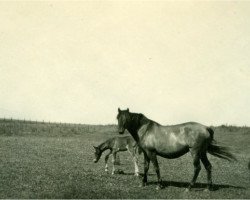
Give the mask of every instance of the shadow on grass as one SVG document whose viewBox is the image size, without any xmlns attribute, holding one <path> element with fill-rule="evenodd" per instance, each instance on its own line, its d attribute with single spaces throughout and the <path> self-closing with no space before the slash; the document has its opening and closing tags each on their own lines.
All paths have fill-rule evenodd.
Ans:
<svg viewBox="0 0 250 200">
<path fill-rule="evenodd" d="M 114 190 L 98 190 L 98 188 L 90 188 L 86 189 L 85 186 L 83 187 L 78 184 L 74 185 L 69 186 L 66 191 L 65 191 L 61 194 L 60 198 L 67 199 L 80 199 L 84 198 L 93 199 L 107 199 L 105 198 L 113 199 L 117 199 L 118 195 Z M 165 181 L 164 181 L 163 180 L 163 185 L 166 189 L 170 186 L 181 188 L 187 188 L 189 184 L 188 182 Z M 213 191 L 215 191 L 221 189 L 228 188 L 241 189 L 246 190 L 246 188 L 242 187 L 229 185 L 223 184 L 214 184 L 212 190 Z M 203 183 L 198 183 L 193 187 L 194 191 L 200 191 L 204 190 L 207 186 L 207 184 Z M 148 185 L 155 185 L 158 183 L 156 182 L 149 182 Z M 139 197 L 134 197 L 137 198 Z"/>
<path fill-rule="evenodd" d="M 185 182 L 169 181 L 162 181 L 162 184 L 164 188 L 170 186 L 182 188 L 186 188 L 188 187 L 190 183 L 189 182 Z M 226 188 L 243 189 L 245 190 L 246 189 L 245 187 L 229 185 L 227 184 L 213 184 L 212 187 L 212 191 L 216 191 L 220 189 Z M 197 183 L 192 187 L 195 189 L 206 189 L 207 187 L 207 183 Z M 134 175 L 134 173 L 128 172 L 129 173 L 119 174 L 122 175 Z M 158 183 L 156 182 L 148 182 L 148 185 L 155 185 Z M 147 175 L 150 176 L 156 175 L 151 173 Z M 140 177 L 143 177 L 143 173 L 140 173 Z"/>
<path fill-rule="evenodd" d="M 67 189 L 66 189 L 56 198 L 71 199 L 80 199 L 84 198 L 93 199 L 107 199 L 105 198 L 112 199 L 117 199 L 117 197 L 122 197 L 118 195 L 126 195 L 126 190 L 122 191 L 120 191 L 119 194 L 113 191 L 120 190 L 120 188 L 116 188 L 115 190 L 105 190 L 105 187 L 101 188 L 97 186 L 95 187 L 90 186 L 92 185 L 81 184 L 81 182 L 72 182 L 72 184 L 68 185 Z M 173 187 L 182 188 L 186 189 L 189 185 L 189 182 L 166 181 L 165 181 L 162 182 L 163 186 L 163 190 L 164 188 L 166 189 L 171 186 Z M 216 191 L 222 189 L 228 188 L 229 189 L 240 189 L 245 190 L 248 188 L 243 187 L 224 184 L 213 184 L 212 191 Z M 206 183 L 196 183 L 193 188 L 193 192 L 200 191 L 201 191 L 208 187 Z M 151 181 L 153 182 L 148 182 L 148 186 L 157 185 L 157 181 Z M 125 175 L 129 175 L 134 176 L 134 174 L 132 173 L 128 173 Z M 117 176 L 121 176 L 125 174 L 121 174 Z M 139 198 L 136 195 L 135 198 Z M 140 192 L 138 195 L 140 196 Z"/>
<path fill-rule="evenodd" d="M 134 173 L 128 172 L 123 172 L 125 173 L 121 175 L 134 175 Z M 146 175 L 151 176 L 155 175 L 157 174 L 149 173 Z M 139 176 L 142 177 L 143 177 L 143 173 L 139 173 Z"/>
<path fill-rule="evenodd" d="M 185 182 L 169 181 L 163 181 L 162 184 L 165 189 L 165 187 L 174 186 L 172 187 L 187 188 L 189 186 L 189 182 Z M 246 189 L 245 187 L 229 185 L 225 184 L 213 184 L 212 189 L 212 191 L 214 191 L 225 188 L 244 189 L 244 190 Z M 197 183 L 192 187 L 195 189 L 203 189 L 207 188 L 207 184 L 205 183 Z M 155 185 L 158 183 L 156 182 L 149 182 L 148 185 Z"/>
</svg>

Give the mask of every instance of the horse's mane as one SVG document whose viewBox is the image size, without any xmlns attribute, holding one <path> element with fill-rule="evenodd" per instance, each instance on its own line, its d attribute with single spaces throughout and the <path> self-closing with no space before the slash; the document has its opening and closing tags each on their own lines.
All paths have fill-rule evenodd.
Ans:
<svg viewBox="0 0 250 200">
<path fill-rule="evenodd" d="M 131 134 L 137 143 L 138 141 L 139 143 L 138 129 L 144 125 L 146 125 L 146 129 L 148 130 L 152 128 L 154 124 L 159 125 L 161 125 L 160 124 L 152 120 L 147 118 L 144 114 L 140 113 L 130 113 L 129 111 L 130 121 L 130 125 L 128 130 Z"/>
<path fill-rule="evenodd" d="M 149 123 L 150 124 L 155 124 L 160 125 L 159 123 L 152 120 L 146 117 L 144 114 L 140 113 L 130 113 L 130 114 L 132 121 L 138 123 L 136 124 L 140 123 L 145 124 Z"/>
</svg>

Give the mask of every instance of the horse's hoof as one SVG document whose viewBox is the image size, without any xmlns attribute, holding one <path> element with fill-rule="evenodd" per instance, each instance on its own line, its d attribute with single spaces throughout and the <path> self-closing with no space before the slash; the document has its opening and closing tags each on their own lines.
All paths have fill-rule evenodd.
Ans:
<svg viewBox="0 0 250 200">
<path fill-rule="evenodd" d="M 213 191 L 213 187 L 211 186 L 210 186 L 206 188 L 205 187 L 204 192 L 208 192 Z"/>
<path fill-rule="evenodd" d="M 156 190 L 160 190 L 164 188 L 163 187 L 162 185 L 157 185 Z"/>
<path fill-rule="evenodd" d="M 144 187 L 148 184 L 146 183 L 142 183 L 138 186 L 140 187 Z"/>
<path fill-rule="evenodd" d="M 190 192 L 191 189 L 190 188 L 186 188 L 185 191 L 186 192 Z"/>
</svg>

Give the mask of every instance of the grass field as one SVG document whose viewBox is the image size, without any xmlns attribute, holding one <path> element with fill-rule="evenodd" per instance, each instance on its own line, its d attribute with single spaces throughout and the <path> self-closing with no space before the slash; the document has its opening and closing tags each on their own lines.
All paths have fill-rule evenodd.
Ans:
<svg viewBox="0 0 250 200">
<path fill-rule="evenodd" d="M 104 173 L 104 157 L 97 163 L 93 163 L 93 149 L 92 145 L 97 145 L 106 139 L 116 135 L 115 131 L 110 132 L 99 129 L 95 132 L 82 132 L 78 134 L 56 134 L 52 135 L 40 134 L 11 134 L 11 136 L 4 134 L 0 134 L 0 198 L 34 198 L 32 199 L 43 198 L 63 199 L 70 198 L 130 198 L 134 199 L 139 198 L 148 198 L 152 199 L 161 198 L 203 198 L 201 199 L 210 198 L 235 198 L 239 199 L 250 198 L 250 172 L 248 165 L 250 158 L 250 128 L 224 127 L 215 128 L 215 139 L 232 148 L 239 161 L 230 163 L 224 160 L 211 156 L 209 158 L 213 166 L 213 173 L 214 191 L 208 192 L 203 191 L 206 181 L 206 174 L 203 167 L 194 190 L 190 192 L 185 192 L 186 187 L 193 174 L 193 168 L 190 153 L 178 159 L 171 160 L 159 158 L 160 167 L 163 180 L 166 187 L 158 192 L 155 188 L 156 186 L 156 176 L 151 164 L 148 176 L 149 185 L 143 188 L 138 188 L 140 180 L 133 175 L 134 171 L 133 164 L 127 152 L 120 153 L 121 165 L 117 166 L 126 173 L 122 175 L 113 175 Z M 140 160 L 140 170 L 142 173 L 143 165 L 143 160 L 141 155 Z M 110 172 L 111 170 L 111 159 L 110 162 Z"/>
</svg>

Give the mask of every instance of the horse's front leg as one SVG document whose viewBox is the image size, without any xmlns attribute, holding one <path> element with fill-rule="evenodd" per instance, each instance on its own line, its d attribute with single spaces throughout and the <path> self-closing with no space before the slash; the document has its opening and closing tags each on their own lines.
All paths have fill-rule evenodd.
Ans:
<svg viewBox="0 0 250 200">
<path fill-rule="evenodd" d="M 148 156 L 147 157 L 146 153 L 144 153 L 144 174 L 142 182 L 142 186 L 146 186 L 147 182 L 147 175 L 149 168 L 150 160 Z"/>
<path fill-rule="evenodd" d="M 148 154 L 150 159 L 152 162 L 154 166 L 155 171 L 156 171 L 158 182 L 158 184 L 156 188 L 158 190 L 163 188 L 162 181 L 161 177 L 160 172 L 159 166 L 156 153 L 152 152 Z"/>
</svg>

